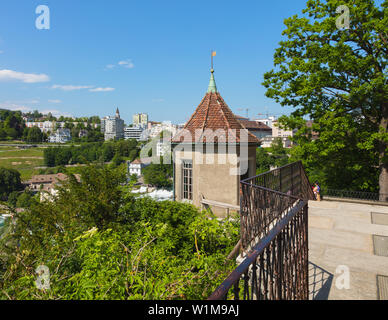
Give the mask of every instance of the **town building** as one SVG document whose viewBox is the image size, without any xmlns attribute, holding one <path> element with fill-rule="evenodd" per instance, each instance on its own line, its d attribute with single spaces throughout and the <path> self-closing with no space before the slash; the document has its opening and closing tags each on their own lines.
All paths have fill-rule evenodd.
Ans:
<svg viewBox="0 0 388 320">
<path fill-rule="evenodd" d="M 57 174 L 37 175 L 32 176 L 30 180 L 24 182 L 29 190 L 35 193 L 40 192 L 40 201 L 46 201 L 44 200 L 52 201 L 53 197 L 57 196 L 58 192 L 58 187 L 69 177 L 61 172 Z M 74 174 L 75 178 L 80 181 L 80 174 Z"/>
<path fill-rule="evenodd" d="M 34 127 L 38 127 L 41 131 L 45 133 L 52 132 L 55 130 L 55 121 L 43 121 L 39 122 L 27 122 L 25 123 L 26 127 L 30 128 Z"/>
<path fill-rule="evenodd" d="M 137 141 L 141 141 L 143 136 L 143 132 L 146 130 L 142 127 L 138 126 L 135 126 L 131 127 L 125 127 L 124 130 L 124 139 L 128 140 L 129 139 L 136 139 Z"/>
<path fill-rule="evenodd" d="M 235 114 L 236 119 L 240 121 L 243 120 L 251 120 L 249 118 L 241 116 Z"/>
<path fill-rule="evenodd" d="M 266 136 L 262 138 L 262 142 L 261 147 L 265 148 L 269 148 L 271 147 L 273 142 L 277 139 L 281 139 L 282 143 L 284 148 L 288 148 L 292 147 L 292 141 L 288 138 L 290 137 L 278 137 L 270 136 Z"/>
<path fill-rule="evenodd" d="M 262 123 L 271 128 L 273 128 L 273 122 L 277 121 L 276 120 L 274 116 L 270 116 L 264 119 L 256 119 L 255 121 Z"/>
<path fill-rule="evenodd" d="M 171 123 L 171 121 L 164 121 L 162 122 L 149 122 L 147 129 L 148 129 L 148 137 L 152 139 L 160 136 L 163 131 L 167 131 L 173 136 L 177 133 L 178 129 L 178 126 Z"/>
<path fill-rule="evenodd" d="M 197 108 L 182 130 L 177 133 L 172 139 L 174 166 L 174 199 L 178 201 L 190 202 L 198 207 L 209 206 L 216 215 L 223 216 L 226 210 L 238 208 L 240 204 L 240 180 L 256 175 L 256 149 L 260 142 L 258 138 L 247 130 L 236 118 L 217 90 L 214 76 L 214 72 L 212 68 L 210 81 L 207 92 Z"/>
<path fill-rule="evenodd" d="M 69 129 L 63 128 L 59 128 L 61 129 L 57 129 L 57 131 L 48 137 L 48 142 L 53 143 L 65 143 L 70 141 L 71 139 L 71 134 Z"/>
<path fill-rule="evenodd" d="M 140 126 L 144 127 L 147 126 L 148 122 L 148 114 L 142 113 L 138 114 L 133 115 L 133 126 Z"/>
<path fill-rule="evenodd" d="M 311 139 L 313 140 L 317 140 L 319 137 L 319 133 L 313 130 L 311 130 Z M 314 122 L 312 120 L 308 120 L 307 119 L 306 124 L 307 127 L 312 129 Z"/>
<path fill-rule="evenodd" d="M 171 152 L 171 142 L 169 141 L 165 141 L 161 139 L 161 140 L 158 141 L 156 145 L 156 156 L 158 157 L 162 157 Z"/>
<path fill-rule="evenodd" d="M 147 166 L 144 162 L 143 164 L 140 159 L 135 159 L 133 162 L 127 161 L 128 175 L 130 176 L 134 174 L 138 176 L 139 178 L 142 174 L 142 169 L 146 167 Z"/>
<path fill-rule="evenodd" d="M 116 110 L 116 114 L 114 117 L 110 116 L 104 117 L 106 118 L 101 119 L 101 130 L 104 134 L 104 137 L 105 141 L 123 139 L 124 137 L 124 120 L 120 118 L 120 115 L 118 107 Z"/>
<path fill-rule="evenodd" d="M 62 173 L 61 173 L 56 174 L 36 175 L 32 176 L 30 180 L 24 182 L 31 191 L 36 192 L 43 190 L 47 191 L 54 185 L 60 181 L 62 181 L 66 179 L 66 175 Z"/>
<path fill-rule="evenodd" d="M 256 121 L 252 121 L 248 119 L 239 119 L 240 123 L 260 140 L 265 137 L 273 135 L 272 134 L 272 129 L 268 126 L 261 122 Z"/>
<path fill-rule="evenodd" d="M 281 139 L 284 148 L 289 148 L 293 146 L 292 138 L 294 135 L 296 131 L 297 130 L 290 130 L 281 128 L 279 122 L 276 120 L 272 119 L 271 121 L 272 127 L 272 135 L 268 135 L 263 137 L 262 140 L 262 147 L 267 148 L 271 147 L 273 142 L 277 139 Z"/>
<path fill-rule="evenodd" d="M 281 128 L 281 127 L 278 121 L 276 119 L 274 122 L 273 120 L 272 135 L 274 137 L 285 137 L 290 138 L 288 137 L 293 137 L 296 130 L 290 130 Z"/>
</svg>

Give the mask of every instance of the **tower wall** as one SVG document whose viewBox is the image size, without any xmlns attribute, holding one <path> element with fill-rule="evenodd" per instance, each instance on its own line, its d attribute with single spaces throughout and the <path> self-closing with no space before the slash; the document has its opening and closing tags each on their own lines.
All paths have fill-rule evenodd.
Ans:
<svg viewBox="0 0 388 320">
<path fill-rule="evenodd" d="M 191 160 L 193 165 L 192 170 L 192 193 L 193 197 L 192 201 L 188 201 L 197 207 L 202 208 L 202 198 L 235 206 L 239 206 L 240 180 L 240 175 L 233 174 L 236 170 L 236 165 L 239 153 L 229 154 L 217 150 L 213 153 L 207 153 L 195 151 L 178 151 L 174 152 L 175 162 L 175 180 L 174 184 L 176 201 L 186 201 L 183 197 L 183 169 L 182 164 L 184 160 Z M 255 175 L 256 160 L 256 147 L 253 146 L 248 148 L 248 169 L 246 176 L 250 177 Z M 220 217 L 225 217 L 227 212 L 226 208 L 212 206 L 211 211 Z M 211 163 L 213 159 L 215 163 Z"/>
</svg>

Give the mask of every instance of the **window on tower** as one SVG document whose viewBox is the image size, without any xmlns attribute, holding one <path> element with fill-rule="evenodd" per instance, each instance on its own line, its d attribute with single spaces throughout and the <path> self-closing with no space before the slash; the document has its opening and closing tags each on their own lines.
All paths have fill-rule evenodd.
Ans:
<svg viewBox="0 0 388 320">
<path fill-rule="evenodd" d="M 182 173 L 183 181 L 183 199 L 189 200 L 193 200 L 192 193 L 193 188 L 192 185 L 192 161 L 185 161 L 187 160 L 183 161 L 183 175 Z"/>
</svg>

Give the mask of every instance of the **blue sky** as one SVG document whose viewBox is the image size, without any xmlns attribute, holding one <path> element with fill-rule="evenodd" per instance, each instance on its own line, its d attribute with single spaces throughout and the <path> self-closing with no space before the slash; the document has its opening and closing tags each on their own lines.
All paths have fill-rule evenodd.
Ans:
<svg viewBox="0 0 388 320">
<path fill-rule="evenodd" d="M 210 52 L 213 48 L 217 53 L 214 64 L 217 87 L 226 102 L 235 113 L 245 115 L 246 111 L 239 110 L 249 108 L 249 117 L 257 117 L 257 113 L 290 114 L 291 108 L 284 108 L 265 97 L 265 89 L 261 84 L 264 73 L 273 67 L 273 53 L 281 38 L 284 19 L 298 13 L 305 7 L 306 0 L 250 1 L 182 1 L 78 0 L 33 1 L 27 0 L 5 0 L 0 2 L 0 108 L 48 111 L 76 116 L 113 115 L 117 106 L 126 123 L 130 123 L 134 113 L 147 112 L 152 120 L 170 120 L 177 124 L 187 121 L 206 92 L 210 76 Z M 38 30 L 35 26 L 36 15 L 35 10 L 38 5 L 47 5 L 50 10 L 50 30 Z"/>
</svg>

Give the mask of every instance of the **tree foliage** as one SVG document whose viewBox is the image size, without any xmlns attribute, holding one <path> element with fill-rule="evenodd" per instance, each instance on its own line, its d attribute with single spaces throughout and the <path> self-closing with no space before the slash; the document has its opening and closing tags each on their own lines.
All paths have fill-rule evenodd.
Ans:
<svg viewBox="0 0 388 320">
<path fill-rule="evenodd" d="M 60 189 L 58 195 L 49 201 L 34 202 L 22 212 L 14 213 L 13 223 L 9 223 L 0 240 L 0 299 L 183 299 L 205 299 L 230 271 L 234 263 L 225 264 L 225 257 L 238 241 L 238 227 L 236 222 L 228 221 L 219 222 L 216 218 L 200 212 L 192 205 L 167 201 L 158 202 L 148 198 L 137 198 L 121 185 L 124 178 L 122 171 L 105 167 L 88 166 L 83 169 L 80 181 L 71 175 Z M 46 265 L 50 271 L 50 290 L 39 290 L 34 283 L 38 275 L 34 272 L 39 265 Z"/>
<path fill-rule="evenodd" d="M 96 161 L 103 162 L 108 162 L 112 160 L 116 154 L 116 164 L 121 162 L 125 158 L 131 161 L 135 159 L 138 156 L 139 152 L 137 141 L 132 139 L 133 140 L 124 140 L 105 142 L 82 143 L 81 146 L 59 147 L 46 148 L 44 151 L 44 162 L 46 166 L 51 167 L 72 164 L 84 164 Z"/>
<path fill-rule="evenodd" d="M 315 142 L 307 141 L 296 150 L 301 156 L 309 158 L 305 163 L 314 159 L 320 165 L 315 169 L 325 167 L 322 174 L 327 182 L 331 184 L 335 181 L 342 185 L 346 184 L 351 188 L 361 185 L 367 187 L 375 177 L 374 171 L 377 165 L 380 192 L 388 193 L 388 134 L 387 130 L 388 120 L 388 94 L 387 71 L 388 41 L 388 8 L 386 0 L 379 7 L 373 0 L 349 0 L 345 1 L 333 0 L 309 0 L 302 16 L 295 15 L 285 20 L 286 28 L 283 33 L 285 37 L 276 51 L 274 57 L 275 69 L 265 74 L 263 83 L 267 90 L 267 96 L 274 99 L 282 105 L 295 107 L 294 117 L 299 119 L 307 114 L 316 124 L 315 130 L 319 130 L 319 139 Z M 336 11 L 340 5 L 347 5 L 350 13 L 350 22 L 349 29 L 338 29 L 336 23 L 340 16 Z M 342 175 L 339 169 L 338 174 L 331 182 L 329 176 L 332 168 L 346 168 Z M 364 174 L 361 179 L 356 179 L 360 173 Z M 299 127 L 306 131 L 305 126 Z M 372 187 L 376 187 L 377 181 Z"/>
<path fill-rule="evenodd" d="M 25 127 L 21 112 L 19 111 L 13 111 L 0 109 L 0 140 L 12 140 L 21 138 L 23 134 L 24 127 Z"/>
<path fill-rule="evenodd" d="M 256 148 L 256 174 L 260 174 L 265 172 L 271 170 L 272 167 L 280 167 L 290 163 L 288 151 L 283 145 L 281 138 L 275 138 L 270 148 Z"/>
<path fill-rule="evenodd" d="M 20 174 L 17 170 L 4 168 L 5 167 L 0 167 L 0 200 L 7 200 L 9 195 L 14 191 L 18 191 L 22 189 L 21 179 L 20 178 Z"/>
<path fill-rule="evenodd" d="M 23 132 L 23 140 L 29 143 L 38 143 L 45 142 L 43 141 L 48 138 L 47 137 L 38 127 L 32 127 L 30 128 L 26 127 Z"/>
<path fill-rule="evenodd" d="M 172 186 L 173 167 L 172 164 L 163 164 L 163 159 L 161 156 L 159 164 L 153 163 L 143 169 L 144 182 L 152 185 L 159 188 L 171 188 Z"/>
</svg>

